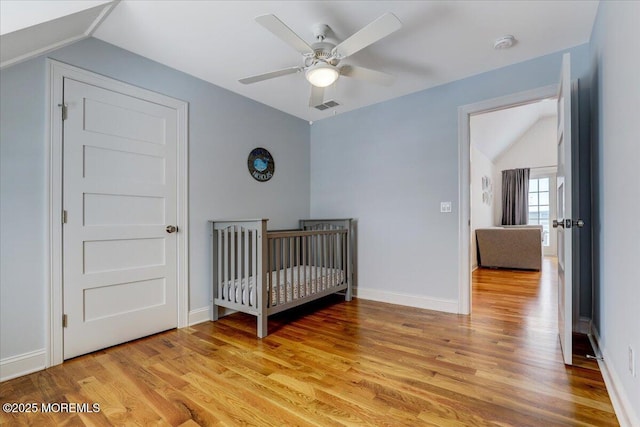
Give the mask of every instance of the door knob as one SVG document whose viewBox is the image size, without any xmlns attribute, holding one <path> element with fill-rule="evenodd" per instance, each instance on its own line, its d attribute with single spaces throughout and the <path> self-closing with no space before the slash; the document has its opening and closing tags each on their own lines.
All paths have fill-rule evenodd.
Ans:
<svg viewBox="0 0 640 427">
<path fill-rule="evenodd" d="M 168 225 L 166 228 L 166 232 L 169 233 L 173 233 L 178 231 L 178 227 L 172 225 Z"/>
<path fill-rule="evenodd" d="M 561 220 L 553 220 L 553 228 L 563 227 L 564 228 L 569 229 L 573 227 L 576 227 L 580 228 L 584 227 L 584 221 L 580 219 L 576 220 L 572 220 L 568 219 L 564 220 L 560 219 Z"/>
<path fill-rule="evenodd" d="M 585 224 L 583 220 L 579 219 L 578 220 L 574 220 L 572 221 L 572 225 L 578 227 L 578 228 L 582 228 L 584 225 Z"/>
</svg>

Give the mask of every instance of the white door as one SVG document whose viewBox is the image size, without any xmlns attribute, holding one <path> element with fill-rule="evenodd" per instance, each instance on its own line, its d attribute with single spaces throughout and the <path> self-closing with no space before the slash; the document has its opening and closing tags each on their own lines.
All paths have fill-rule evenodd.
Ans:
<svg viewBox="0 0 640 427">
<path fill-rule="evenodd" d="M 66 212 L 66 222 L 63 227 L 63 301 L 66 324 L 64 331 L 64 359 L 69 358 L 172 328 L 177 327 L 177 233 L 168 233 L 167 227 L 177 224 L 177 183 L 176 179 L 177 119 L 176 110 L 162 105 L 65 78 L 64 83 L 64 102 L 67 106 L 67 116 L 63 124 L 63 208 Z"/>
<path fill-rule="evenodd" d="M 573 312 L 573 247 L 572 236 L 573 222 L 572 195 L 573 187 L 578 185 L 574 178 L 577 174 L 572 175 L 572 118 L 570 66 L 570 54 L 563 55 L 561 78 L 558 96 L 558 128 L 557 132 L 558 146 L 557 195 L 557 219 L 552 226 L 557 229 L 558 285 L 558 327 L 564 362 L 568 365 L 572 365 L 572 334 Z"/>
</svg>

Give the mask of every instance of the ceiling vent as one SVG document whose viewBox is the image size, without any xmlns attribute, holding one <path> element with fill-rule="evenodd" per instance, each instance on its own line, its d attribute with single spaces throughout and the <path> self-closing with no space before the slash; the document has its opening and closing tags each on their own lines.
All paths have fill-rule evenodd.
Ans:
<svg viewBox="0 0 640 427">
<path fill-rule="evenodd" d="M 317 110 L 323 111 L 327 109 L 333 108 L 340 105 L 339 103 L 333 100 L 330 100 L 322 104 L 317 105 L 313 108 L 319 109 Z"/>
</svg>

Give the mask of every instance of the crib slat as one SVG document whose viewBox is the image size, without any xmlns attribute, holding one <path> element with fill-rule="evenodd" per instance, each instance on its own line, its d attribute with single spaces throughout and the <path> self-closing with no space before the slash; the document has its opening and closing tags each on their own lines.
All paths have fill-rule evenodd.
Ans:
<svg viewBox="0 0 640 427">
<path fill-rule="evenodd" d="M 242 272 L 241 270 L 242 254 L 241 256 L 242 243 L 240 237 L 242 230 L 241 226 L 236 226 L 234 232 L 232 236 L 233 242 L 233 264 L 232 269 L 234 276 L 234 280 L 233 282 L 236 288 L 236 301 L 238 304 L 242 304 L 242 289 L 241 276 Z"/>
<path fill-rule="evenodd" d="M 231 301 L 230 296 L 229 271 L 229 228 L 225 228 L 223 233 L 224 237 L 223 247 L 224 259 L 223 267 L 224 271 L 224 287 L 226 291 L 224 294 L 224 299 Z"/>
<path fill-rule="evenodd" d="M 250 263 L 249 250 L 249 238 L 250 230 L 245 228 L 244 235 L 244 257 L 243 264 L 244 270 L 243 277 L 246 281 L 247 291 L 247 295 L 248 299 L 247 304 L 250 305 L 255 306 L 255 302 L 257 301 L 255 297 L 255 284 L 252 290 L 250 287 L 250 272 L 249 267 Z M 250 303 L 253 301 L 253 304 Z"/>
<path fill-rule="evenodd" d="M 301 236 L 301 248 L 302 252 L 301 257 L 301 264 L 304 266 L 302 270 L 303 277 L 303 281 L 305 288 L 306 295 L 309 295 L 310 291 L 308 282 L 307 281 L 307 266 L 309 265 L 306 252 L 307 238 L 306 236 Z"/>
<path fill-rule="evenodd" d="M 314 237 L 311 237 L 310 246 L 310 255 L 312 270 L 311 268 L 312 282 L 312 290 L 315 294 L 317 291 L 317 242 L 318 236 Z"/>
<path fill-rule="evenodd" d="M 233 295 L 231 301 L 238 303 L 237 294 L 236 272 L 235 245 L 236 236 L 237 230 L 235 225 L 231 227 L 229 255 L 230 255 L 230 291 Z"/>
<path fill-rule="evenodd" d="M 335 258 L 334 260 L 335 254 L 335 235 L 328 236 L 330 244 L 329 257 L 329 262 L 330 274 L 329 283 L 332 287 L 335 283 Z"/>
<path fill-rule="evenodd" d="M 282 300 L 281 293 L 280 280 L 281 262 L 280 264 L 281 254 L 281 239 L 275 239 L 275 250 L 276 272 L 276 281 L 274 287 L 276 294 L 276 305 L 281 304 Z"/>
<path fill-rule="evenodd" d="M 222 251 L 223 233 L 217 232 L 215 234 L 217 238 L 216 240 L 217 250 L 217 298 L 224 298 L 223 289 L 223 280 L 222 282 L 223 273 L 222 269 L 223 265 L 223 255 Z M 217 307 L 215 310 L 217 311 Z"/>
<path fill-rule="evenodd" d="M 286 271 L 288 260 L 288 244 L 289 242 L 287 238 L 281 238 L 282 250 L 282 267 L 283 283 L 282 287 L 283 291 L 283 302 L 287 303 L 289 299 L 290 289 L 288 289 L 287 280 L 287 269 Z"/>
<path fill-rule="evenodd" d="M 300 247 L 301 239 L 302 238 L 299 237 L 295 238 L 295 257 L 297 265 L 296 266 L 297 273 L 298 295 L 300 297 L 303 295 L 299 292 L 301 292 L 303 288 L 304 284 L 301 280 L 300 270 L 301 266 L 300 253 Z"/>
<path fill-rule="evenodd" d="M 293 260 L 295 244 L 294 238 L 287 239 L 289 242 L 288 246 L 289 254 L 289 266 L 290 274 L 291 290 L 291 294 L 290 298 L 291 300 L 295 299 L 296 291 L 299 291 L 296 288 L 297 284 L 294 280 L 294 273 Z"/>
<path fill-rule="evenodd" d="M 317 251 L 317 266 L 316 268 L 317 272 L 317 276 L 318 276 L 316 284 L 317 292 L 320 292 L 322 289 L 322 250 L 323 236 L 318 236 L 317 241 L 318 248 Z"/>
<path fill-rule="evenodd" d="M 327 257 L 327 236 L 323 236 L 319 239 L 322 241 L 320 254 L 321 258 L 320 263 L 321 267 L 320 268 L 320 290 L 324 291 L 325 287 L 324 282 L 327 272 L 326 273 Z"/>
<path fill-rule="evenodd" d="M 294 283 L 292 274 L 293 272 L 292 264 L 293 246 L 293 242 L 291 238 L 287 238 L 287 248 L 288 266 L 289 270 L 288 271 L 290 278 L 289 283 L 290 281 L 289 289 L 290 291 L 288 295 L 288 300 L 290 301 L 294 299 L 294 289 L 295 283 Z"/>
<path fill-rule="evenodd" d="M 244 291 L 242 288 L 242 237 L 243 227 L 238 227 L 237 232 L 234 237 L 236 241 L 236 280 L 239 291 L 237 294 L 239 301 L 236 301 L 241 304 L 245 304 L 243 297 Z M 245 303 L 248 304 L 248 301 Z"/>
<path fill-rule="evenodd" d="M 251 273 L 254 277 L 254 287 L 256 294 L 256 306 L 259 307 L 259 296 L 258 292 L 261 291 L 258 289 L 259 283 L 259 277 L 260 272 L 258 268 L 258 256 L 259 252 L 258 243 L 258 232 L 253 230 L 252 235 L 252 266 Z M 263 283 L 263 287 L 267 285 L 266 283 Z M 266 235 L 264 238 L 266 239 Z"/>
</svg>

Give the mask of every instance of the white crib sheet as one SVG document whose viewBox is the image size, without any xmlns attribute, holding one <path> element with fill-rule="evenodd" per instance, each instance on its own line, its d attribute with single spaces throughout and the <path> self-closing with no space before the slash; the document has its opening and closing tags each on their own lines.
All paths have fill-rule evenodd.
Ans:
<svg viewBox="0 0 640 427">
<path fill-rule="evenodd" d="M 340 285 L 344 282 L 345 276 L 344 270 L 326 267 L 310 266 L 296 266 L 291 268 L 281 269 L 279 273 L 279 285 L 267 290 L 271 298 L 271 307 L 285 302 L 285 293 L 286 301 L 293 300 Z M 241 282 L 238 278 L 234 282 L 230 280 L 223 284 L 221 298 L 229 300 L 228 295 L 235 295 L 235 302 L 245 305 L 255 306 L 255 300 L 256 296 L 253 290 L 255 286 L 255 276 L 250 276 L 248 288 L 244 277 Z M 271 283 L 276 283 L 278 279 L 278 271 L 272 271 L 271 276 Z"/>
</svg>

